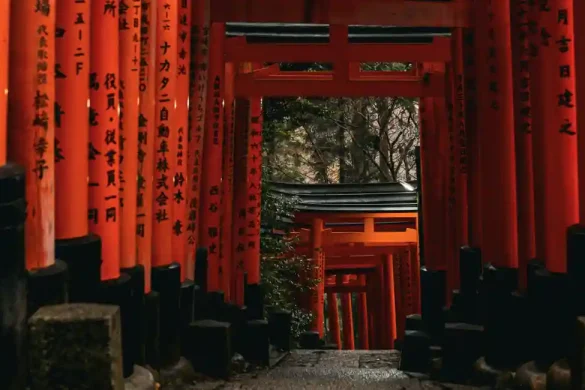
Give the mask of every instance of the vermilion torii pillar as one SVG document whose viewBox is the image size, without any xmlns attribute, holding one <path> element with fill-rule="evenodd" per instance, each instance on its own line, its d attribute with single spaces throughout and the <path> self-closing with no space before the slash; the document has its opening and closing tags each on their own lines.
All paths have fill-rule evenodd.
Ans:
<svg viewBox="0 0 585 390">
<path fill-rule="evenodd" d="M 136 248 L 137 243 L 136 234 L 137 219 L 136 215 L 138 162 L 137 158 L 138 150 L 139 80 L 140 30 L 141 8 L 141 2 L 135 0 L 127 4 L 121 1 L 118 11 L 120 20 L 119 24 L 120 56 L 119 70 L 120 74 L 119 88 L 120 110 L 119 134 L 120 188 L 120 265 L 122 269 L 131 269 L 137 265 Z"/>
<path fill-rule="evenodd" d="M 236 103 L 234 95 L 235 67 L 233 63 L 226 63 L 225 68 L 225 93 L 224 116 L 224 140 L 223 163 L 223 194 L 221 251 L 222 261 L 222 289 L 225 294 L 226 301 L 232 302 L 232 275 L 235 275 L 232 268 L 233 262 L 232 258 L 233 252 L 233 231 L 232 227 L 234 192 L 234 168 L 235 122 L 235 105 Z"/>
<path fill-rule="evenodd" d="M 260 237 L 261 189 L 262 167 L 262 128 L 263 124 L 262 101 L 262 97 L 250 97 L 250 120 L 248 129 L 247 172 L 247 181 L 248 185 L 246 209 L 247 236 L 246 251 L 246 270 L 248 274 L 248 284 L 258 284 L 260 281 Z"/>
<path fill-rule="evenodd" d="M 391 254 L 384 256 L 384 264 L 383 268 L 384 272 L 384 286 L 383 293 L 385 298 L 384 303 L 385 307 L 383 312 L 385 316 L 384 320 L 385 328 L 380 330 L 387 336 L 388 340 L 387 346 L 390 350 L 394 348 L 394 340 L 396 340 L 398 336 L 397 331 L 397 322 L 396 299 L 395 291 L 394 258 Z"/>
<path fill-rule="evenodd" d="M 554 272 L 566 272 L 566 228 L 578 222 L 579 217 L 578 192 L 578 173 L 575 100 L 573 13 L 572 0 L 560 0 L 536 6 L 538 10 L 539 42 L 539 52 L 536 59 L 537 77 L 531 79 L 533 124 L 533 146 L 535 206 L 540 211 L 536 215 L 536 226 L 544 227 L 536 231 L 536 250 L 538 258 L 543 259 L 548 270 Z"/>
<path fill-rule="evenodd" d="M 573 1 L 573 12 L 574 22 L 573 26 L 574 32 L 575 67 L 574 71 L 576 87 L 576 95 L 582 97 L 576 101 L 576 110 L 577 122 L 580 131 L 578 135 L 579 177 L 579 186 L 580 224 L 585 225 L 585 167 L 585 138 L 582 130 L 585 129 L 585 37 L 585 3 L 580 1 Z"/>
<path fill-rule="evenodd" d="M 358 295 L 358 314 L 359 318 L 358 323 L 358 331 L 359 345 L 360 349 L 367 350 L 369 349 L 368 317 L 367 300 L 367 293 L 361 291 Z M 360 285 L 366 285 L 366 275 L 359 275 L 358 278 Z"/>
<path fill-rule="evenodd" d="M 342 293 L 341 298 L 343 321 L 343 349 L 348 350 L 355 350 L 354 330 L 353 321 L 352 302 L 352 298 L 351 293 Z M 349 275 L 337 275 L 337 285 L 341 286 L 349 284 Z"/>
<path fill-rule="evenodd" d="M 102 280 L 110 280 L 119 279 L 120 273 L 119 167 L 119 64 L 118 13 L 116 5 L 104 0 L 98 0 L 91 3 L 91 39 L 90 100 L 91 104 L 90 112 L 89 179 L 89 230 L 102 238 Z"/>
<path fill-rule="evenodd" d="M 339 322 L 339 315 L 337 295 L 336 293 L 327 293 L 328 313 L 329 331 L 331 335 L 331 341 L 337 346 L 337 350 L 342 348 L 341 337 Z"/>
<path fill-rule="evenodd" d="M 199 236 L 199 246 L 208 250 L 208 291 L 213 292 L 220 291 L 220 229 L 221 220 L 220 216 L 221 204 L 222 160 L 223 138 L 224 79 L 225 65 L 223 58 L 223 45 L 225 38 L 225 24 L 215 23 L 211 27 L 209 54 L 208 84 L 203 156 L 203 167 L 200 197 L 200 204 L 201 216 Z"/>
<path fill-rule="evenodd" d="M 515 164 L 512 65 L 510 26 L 510 11 L 509 2 L 498 2 L 483 0 L 478 3 L 478 17 L 487 18 L 484 24 L 478 23 L 476 30 L 477 74 L 478 118 L 480 142 L 482 205 L 482 239 L 481 246 L 483 258 L 497 267 L 516 268 L 518 264 L 516 179 Z"/>
<path fill-rule="evenodd" d="M 192 6 L 191 56 L 190 71 L 190 108 L 191 126 L 188 135 L 189 140 L 188 147 L 189 186 L 188 223 L 186 229 L 188 233 L 187 242 L 188 246 L 187 259 L 188 275 L 194 275 L 195 256 L 197 245 L 199 241 L 200 205 L 201 169 L 207 96 L 209 47 L 209 26 L 206 9 L 207 0 L 195 0 Z"/>
<path fill-rule="evenodd" d="M 0 5 L 0 55 L 3 58 L 8 58 L 9 52 L 10 20 L 10 2 L 6 1 Z M 7 118 L 7 101 L 8 95 L 5 93 L 0 93 L 0 165 L 6 164 Z M 9 61 L 3 61 L 0 65 L 0 91 L 8 91 L 9 75 Z"/>
<path fill-rule="evenodd" d="M 323 337 L 324 331 L 324 287 L 325 283 L 324 276 L 323 241 L 322 235 L 324 226 L 323 220 L 319 218 L 314 218 L 312 224 L 311 236 L 312 254 L 314 265 L 312 278 L 321 280 L 311 291 L 309 307 L 314 316 L 312 327 L 312 331 L 318 331 L 321 338 Z"/>
<path fill-rule="evenodd" d="M 519 284 L 522 288 L 526 288 L 526 272 L 524 272 L 529 261 L 535 257 L 534 204 L 533 162 L 532 149 L 532 125 L 531 94 L 530 85 L 531 81 L 530 66 L 530 47 L 528 38 L 530 33 L 528 25 L 529 20 L 528 16 L 529 8 L 527 3 L 521 2 L 512 2 L 511 19 L 512 54 L 514 89 L 514 108 L 516 167 L 518 215 L 518 267 L 521 271 L 519 275 Z"/>
<path fill-rule="evenodd" d="M 55 80 L 53 71 L 55 67 L 55 44 L 56 0 L 44 1 L 41 6 L 34 0 L 11 2 L 10 15 L 10 34 L 13 38 L 10 46 L 9 61 L 10 77 L 9 81 L 8 124 L 7 157 L 9 161 L 22 165 L 26 172 L 26 190 L 27 213 L 25 227 L 26 263 L 28 271 L 49 267 L 55 263 L 54 200 L 54 132 Z"/>
<path fill-rule="evenodd" d="M 191 48 L 191 1 L 181 1 L 178 5 L 178 36 L 176 49 L 177 55 L 177 63 L 176 72 L 177 76 L 176 95 L 176 118 L 177 138 L 175 155 L 173 155 L 175 167 L 173 179 L 172 202 L 172 220 L 173 224 L 172 231 L 172 247 L 173 259 L 181 265 L 181 281 L 192 280 L 195 276 L 186 272 L 193 267 L 188 265 L 187 246 L 187 226 L 188 214 L 187 210 L 188 186 L 188 140 L 190 80 L 189 81 Z"/>
<path fill-rule="evenodd" d="M 145 294 L 151 293 L 152 235 L 152 229 L 154 221 L 153 214 L 153 204 L 154 182 L 153 183 L 156 128 L 156 70 L 156 22 L 157 8 L 155 2 L 151 0 L 142 0 L 141 35 L 139 84 L 140 100 L 138 123 L 139 128 L 138 139 L 138 176 L 136 212 L 137 222 L 137 263 L 144 267 L 145 277 Z"/>
</svg>

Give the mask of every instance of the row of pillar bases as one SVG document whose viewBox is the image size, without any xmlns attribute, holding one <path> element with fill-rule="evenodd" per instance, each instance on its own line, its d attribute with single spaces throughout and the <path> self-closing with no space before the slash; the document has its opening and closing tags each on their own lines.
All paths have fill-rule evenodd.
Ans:
<svg viewBox="0 0 585 390">
<path fill-rule="evenodd" d="M 25 388 L 27 382 L 31 389 L 47 389 L 50 381 L 64 381 L 59 385 L 80 388 L 73 374 L 55 379 L 56 373 L 74 369 L 82 371 L 84 384 L 111 378 L 134 380 L 137 374 L 155 380 L 150 373 L 139 366 L 148 367 L 160 376 L 160 381 L 183 374 L 186 381 L 194 376 L 193 369 L 215 377 L 229 377 L 233 353 L 240 353 L 247 361 L 259 364 L 270 364 L 270 348 L 282 351 L 290 350 L 291 314 L 287 311 L 271 309 L 266 321 L 263 288 L 258 284 L 246 284 L 244 295 L 245 305 L 226 303 L 222 291 L 207 292 L 207 249 L 198 249 L 196 256 L 195 275 L 181 283 L 180 265 L 176 263 L 151 269 L 152 292 L 144 294 L 144 269 L 141 265 L 121 270 L 120 277 L 104 281 L 100 279 L 101 239 L 94 234 L 77 239 L 61 240 L 56 243 L 56 261 L 52 266 L 31 271 L 26 271 L 24 236 L 25 209 L 24 192 L 25 175 L 22 167 L 10 163 L 0 167 L 0 211 L 3 216 L 0 226 L 0 242 L 5 260 L 0 271 L 0 318 L 0 345 L 4 363 L 0 369 L 2 387 L 9 390 Z M 119 350 L 100 363 L 101 355 L 92 360 L 90 352 L 103 353 L 103 342 L 116 350 L 116 327 L 118 334 Z M 105 368 L 114 365 L 116 358 L 120 364 L 119 374 Z"/>
<path fill-rule="evenodd" d="M 585 326 L 585 306 L 581 300 L 585 287 L 585 268 L 582 263 L 585 246 L 585 226 L 575 225 L 567 229 L 567 274 L 548 271 L 543 262 L 536 259 L 531 260 L 525 269 L 496 267 L 488 263 L 482 264 L 481 251 L 476 248 L 463 247 L 460 251 L 460 288 L 452 292 L 452 303 L 447 306 L 446 295 L 437 292 L 446 291 L 446 271 L 421 268 L 422 313 L 407 317 L 405 334 L 402 347 L 401 370 L 423 372 L 446 381 L 494 386 L 498 388 L 568 389 L 581 388 Z M 524 272 L 527 284 L 525 289 L 519 290 L 520 272 Z"/>
</svg>

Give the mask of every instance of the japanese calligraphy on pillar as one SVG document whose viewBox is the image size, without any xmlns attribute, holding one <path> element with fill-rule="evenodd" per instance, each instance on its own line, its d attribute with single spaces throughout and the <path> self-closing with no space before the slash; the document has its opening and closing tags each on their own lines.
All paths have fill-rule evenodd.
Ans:
<svg viewBox="0 0 585 390">
<path fill-rule="evenodd" d="M 89 140 L 89 125 L 87 105 L 90 93 L 88 84 L 89 74 L 90 35 L 89 26 L 90 4 L 87 0 L 77 1 L 60 0 L 57 5 L 56 50 L 55 78 L 56 98 L 54 106 L 55 142 L 55 173 L 56 229 L 55 234 L 57 239 L 80 237 L 87 235 L 88 227 L 86 214 L 88 207 L 88 191 L 87 182 L 88 172 L 87 147 Z"/>
<path fill-rule="evenodd" d="M 200 246 L 208 250 L 208 285 L 210 291 L 217 291 L 219 287 L 219 276 L 221 268 L 219 253 L 222 198 L 222 165 L 224 90 L 224 75 L 225 67 L 223 53 L 223 44 L 225 37 L 225 27 L 222 23 L 212 24 L 211 31 L 211 39 L 209 61 L 209 71 L 204 142 L 203 165 L 206 169 L 202 172 L 201 185 L 201 200 L 200 207 L 202 214 L 199 236 Z"/>
<path fill-rule="evenodd" d="M 121 241 L 120 245 L 121 259 L 121 268 L 129 268 L 136 265 L 136 213 L 138 162 L 135 157 L 138 153 L 138 148 L 139 80 L 140 52 L 140 30 L 141 4 L 140 0 L 119 0 L 120 77 L 119 90 L 120 112 L 119 132 L 120 192 Z"/>
<path fill-rule="evenodd" d="M 247 224 L 247 242 L 246 246 L 248 263 L 248 280 L 252 283 L 258 283 L 260 279 L 259 271 L 260 241 L 260 208 L 262 164 L 262 126 L 263 122 L 262 107 L 262 99 L 257 97 L 250 98 L 250 118 L 248 144 L 247 175 L 248 181 L 248 189 L 247 193 L 248 197 L 246 210 L 247 214 L 246 220 Z"/>
<path fill-rule="evenodd" d="M 188 158 L 189 190 L 188 217 L 186 230 L 188 235 L 187 240 L 188 245 L 187 264 L 192 267 L 194 260 L 199 231 L 199 219 L 198 221 L 200 192 L 202 151 L 204 131 L 205 111 L 207 96 L 209 40 L 209 27 L 205 14 L 205 0 L 196 0 L 193 5 L 192 13 L 193 19 L 191 30 L 190 86 L 190 102 L 189 113 L 190 119 L 188 135 Z"/>
<path fill-rule="evenodd" d="M 454 103 L 455 95 L 454 91 L 455 75 L 453 62 L 446 69 L 449 88 L 448 98 L 446 102 L 447 106 L 447 121 L 449 153 L 448 166 L 448 189 L 447 198 L 449 210 L 449 214 L 452 218 L 457 202 L 456 193 L 456 168 L 455 164 L 456 156 L 456 142 L 454 116 Z"/>
<path fill-rule="evenodd" d="M 138 150 L 137 157 L 138 165 L 136 211 L 137 262 L 145 267 L 145 291 L 150 292 L 150 271 L 152 247 L 153 199 L 154 150 L 156 94 L 156 77 L 155 73 L 156 53 L 156 7 L 151 0 L 142 0 L 141 6 L 139 88 L 140 104 L 138 118 Z"/>
<path fill-rule="evenodd" d="M 528 17 L 529 13 L 527 2 L 520 1 L 515 3 L 513 22 L 514 22 L 512 39 L 516 40 L 513 42 L 515 66 L 515 102 L 518 106 L 515 111 L 516 118 L 516 131 L 524 134 L 528 134 L 532 133 L 531 126 L 530 67 L 530 43 L 529 39 L 531 24 Z"/>
<path fill-rule="evenodd" d="M 89 81 L 91 106 L 89 114 L 90 132 L 89 155 L 89 210 L 88 215 L 90 231 L 100 236 L 102 240 L 103 261 L 102 266 L 102 279 L 107 280 L 119 277 L 119 186 L 119 122 L 118 29 L 118 7 L 116 2 L 105 0 L 92 1 L 91 50 L 92 54 Z"/>
<path fill-rule="evenodd" d="M 55 87 L 53 72 L 55 61 L 55 1 L 42 1 L 25 0 L 11 3 L 12 29 L 13 38 L 10 50 L 10 64 L 8 124 L 7 159 L 21 165 L 26 169 L 26 192 L 27 212 L 25 228 L 26 264 L 28 269 L 44 268 L 54 263 L 54 122 Z"/>
<path fill-rule="evenodd" d="M 172 212 L 171 205 L 173 193 L 174 165 L 176 149 L 176 116 L 175 109 L 176 87 L 177 29 L 177 0 L 164 0 L 157 3 L 157 39 L 156 72 L 157 96 L 156 104 L 155 171 L 154 199 L 153 254 L 153 266 L 169 265 L 172 261 L 172 247 L 171 243 L 172 225 Z"/>
<path fill-rule="evenodd" d="M 500 107 L 499 91 L 498 78 L 497 54 L 496 41 L 496 34 L 494 22 L 495 15 L 492 6 L 492 0 L 488 0 L 488 5 L 487 23 L 488 31 L 488 49 L 486 54 L 487 62 L 489 66 L 489 74 L 487 75 L 489 84 L 489 97 L 485 97 L 490 99 L 490 106 L 492 110 L 499 111 Z"/>
<path fill-rule="evenodd" d="M 180 0 L 179 9 L 178 37 L 177 46 L 177 104 L 176 108 L 177 122 L 177 146 L 175 160 L 176 167 L 173 182 L 173 258 L 181 264 L 182 281 L 187 277 L 192 280 L 193 274 L 187 272 L 187 268 L 192 269 L 192 267 L 187 267 L 187 243 L 186 238 L 187 216 L 187 203 L 186 199 L 188 190 L 188 157 L 187 153 L 188 145 L 189 110 L 189 75 L 191 43 L 191 1 L 185 0 Z"/>
</svg>

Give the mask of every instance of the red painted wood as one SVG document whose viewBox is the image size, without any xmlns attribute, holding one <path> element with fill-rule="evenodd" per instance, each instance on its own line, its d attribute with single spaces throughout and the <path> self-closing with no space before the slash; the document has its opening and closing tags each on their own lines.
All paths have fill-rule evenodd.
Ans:
<svg viewBox="0 0 585 390">
<path fill-rule="evenodd" d="M 333 343 L 337 345 L 337 349 L 342 349 L 340 328 L 337 295 L 336 293 L 327 293 L 328 311 L 328 316 L 330 340 Z"/>
</svg>

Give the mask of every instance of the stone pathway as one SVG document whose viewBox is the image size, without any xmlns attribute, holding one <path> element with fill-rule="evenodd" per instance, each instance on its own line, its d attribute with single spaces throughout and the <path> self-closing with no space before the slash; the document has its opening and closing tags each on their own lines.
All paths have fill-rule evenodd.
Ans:
<svg viewBox="0 0 585 390">
<path fill-rule="evenodd" d="M 237 376 L 228 382 L 206 382 L 198 384 L 188 390 L 213 390 L 292 389 L 326 389 L 343 390 L 347 389 L 436 390 L 452 389 L 457 390 L 471 390 L 476 388 L 468 386 L 441 384 L 427 379 L 402 372 L 398 370 L 399 352 L 395 351 L 321 351 L 297 350 L 292 352 L 282 362 L 272 369 L 254 373 Z"/>
</svg>

